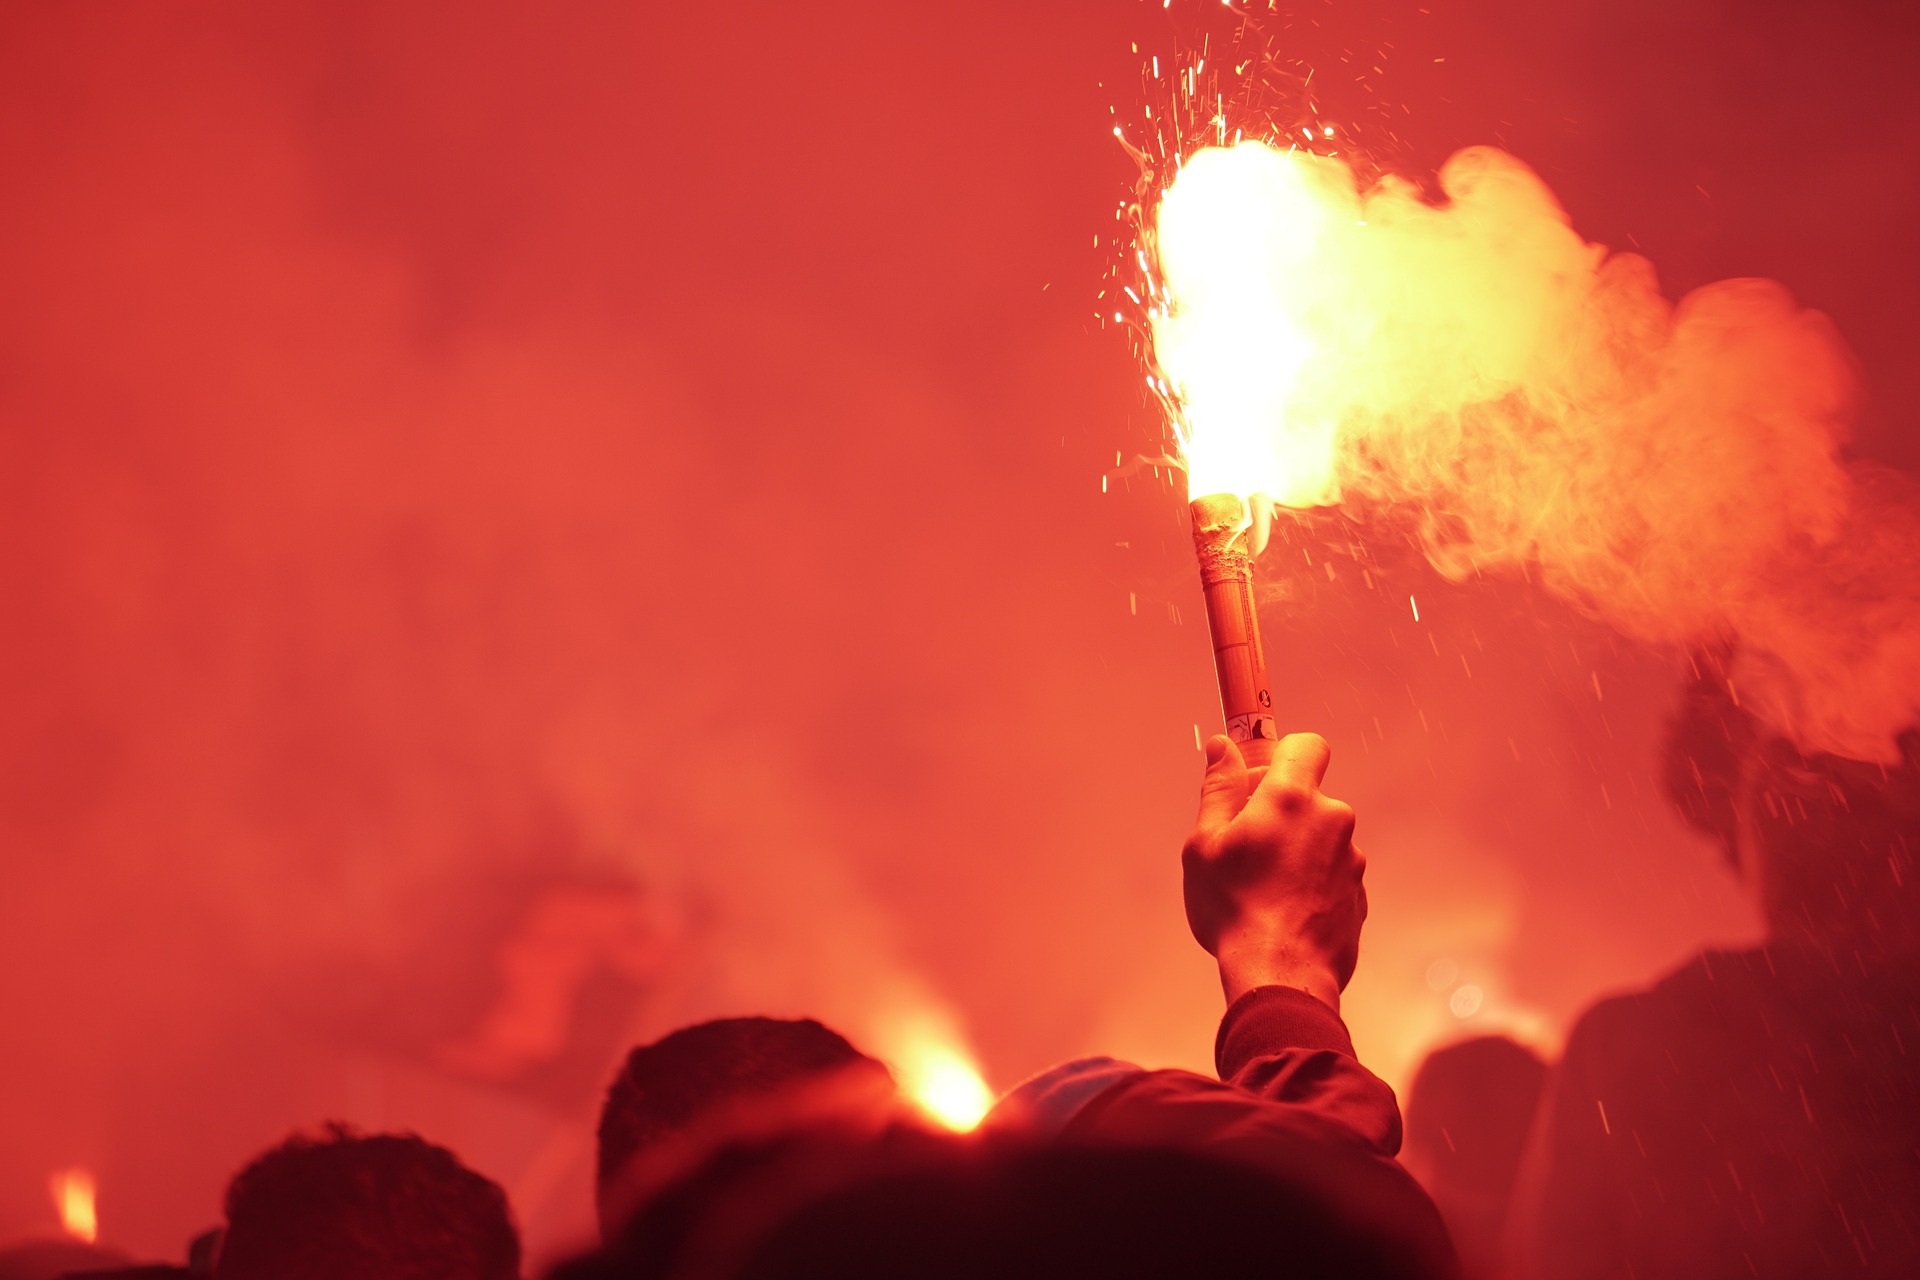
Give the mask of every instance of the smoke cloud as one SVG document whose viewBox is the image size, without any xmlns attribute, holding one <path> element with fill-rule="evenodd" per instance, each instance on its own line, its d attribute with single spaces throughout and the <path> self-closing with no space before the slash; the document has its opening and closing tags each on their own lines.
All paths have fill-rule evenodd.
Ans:
<svg viewBox="0 0 1920 1280">
<path fill-rule="evenodd" d="M 1515 157 L 1485 146 L 1459 151 L 1439 169 L 1437 199 L 1393 175 L 1363 188 L 1344 160 L 1248 143 L 1197 152 L 1164 197 L 1156 227 L 1171 309 L 1155 318 L 1156 353 L 1178 396 L 1203 467 L 1220 448 L 1208 433 L 1241 429 L 1231 411 L 1257 415 L 1257 444 L 1235 443 L 1239 476 L 1295 505 L 1342 501 L 1412 527 L 1432 563 L 1451 580 L 1504 568 L 1536 573 L 1550 589 L 1635 638 L 1664 645 L 1736 637 L 1743 656 L 1734 681 L 1758 709 L 1805 748 L 1867 759 L 1889 758 L 1893 738 L 1920 711 L 1912 505 L 1887 478 L 1857 478 L 1840 458 L 1859 397 L 1854 361 L 1831 323 L 1769 280 L 1723 280 L 1667 301 L 1646 258 L 1586 243 L 1541 179 Z"/>
<path fill-rule="evenodd" d="M 947 1035 L 915 1020 L 953 1010 L 995 1085 L 1085 1052 L 1208 1069 L 1221 992 L 1181 918 L 1178 857 L 1217 704 L 1181 493 L 1145 473 L 1101 490 L 1117 450 L 1158 452 L 1163 422 L 1111 324 L 1109 208 L 1132 174 L 1109 131 L 1166 10 L 1111 1 L 686 5 L 103 0 L 0 8 L 0 889 L 0 1239 L 59 1230 L 48 1177 L 84 1167 L 98 1182 L 101 1240 L 158 1259 L 216 1220 L 225 1179 L 270 1141 L 326 1118 L 419 1130 L 507 1185 L 536 1259 L 591 1228 L 592 1106 L 622 1050 L 683 1021 L 723 1013 L 815 1014 L 878 1054 Z M 1261 568 L 1278 717 L 1334 742 L 1329 788 L 1358 809 L 1376 910 L 1344 1012 L 1368 1064 L 1402 1083 L 1434 1037 L 1574 1015 L 1592 998 L 1758 926 L 1719 858 L 1672 816 L 1652 770 L 1675 665 L 1510 575 L 1453 585 L 1388 536 L 1348 557 L 1286 525 Z M 1905 88 L 1904 16 L 1734 5 L 1707 21 L 1670 4 L 1409 3 L 1391 32 L 1374 4 L 1318 7 L 1293 30 L 1332 122 L 1364 120 L 1385 35 L 1410 169 L 1427 173 L 1464 140 L 1499 137 L 1546 172 L 1590 238 L 1646 245 L 1670 284 L 1758 271 L 1820 302 L 1857 346 L 1882 413 L 1904 423 L 1920 398 L 1909 350 L 1920 184 L 1884 157 L 1915 154 L 1920 104 Z M 1845 236 L 1807 234 L 1869 172 Z M 1910 437 L 1874 456 L 1912 467 Z"/>
</svg>

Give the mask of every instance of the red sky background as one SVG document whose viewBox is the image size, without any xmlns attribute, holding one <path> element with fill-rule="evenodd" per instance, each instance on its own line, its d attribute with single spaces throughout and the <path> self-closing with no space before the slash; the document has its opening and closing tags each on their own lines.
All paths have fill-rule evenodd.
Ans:
<svg viewBox="0 0 1920 1280">
<path fill-rule="evenodd" d="M 1139 49 L 1169 56 L 1212 6 L 1152 3 L 329 4 L 11 4 L 0 15 L 0 875 L 0 1238 L 52 1227 L 47 1175 L 77 1164 L 97 1171 L 105 1239 L 165 1254 L 216 1217 L 225 1176 L 291 1127 L 332 1115 L 445 1140 L 511 1188 L 537 1253 L 585 1227 L 586 1119 L 619 1047 L 714 1013 L 815 1011 L 870 1043 L 904 1010 L 956 1018 L 996 1086 L 1084 1051 L 1204 1066 L 1219 994 L 1179 915 L 1177 855 L 1216 706 L 1180 492 L 1144 476 L 1101 494 L 1102 472 L 1157 436 L 1132 352 L 1096 319 L 1114 205 L 1132 181 L 1108 108 L 1137 113 Z M 1375 910 L 1348 1012 L 1364 1057 L 1399 1081 L 1437 1039 L 1518 1020 L 1550 1036 L 1599 991 L 1647 978 L 1705 941 L 1750 937 L 1754 920 L 1714 852 L 1683 833 L 1653 790 L 1653 741 L 1673 688 L 1673 656 L 1638 652 L 1518 583 L 1448 587 L 1399 549 L 1372 547 L 1369 590 L 1343 549 L 1270 554 L 1269 645 L 1285 726 L 1325 731 L 1336 751 L 1328 788 L 1358 806 Z M 1920 266 L 1920 103 L 1905 85 L 1915 44 L 1899 5 L 1394 3 L 1297 6 L 1282 45 L 1317 67 L 1323 113 L 1418 173 L 1464 143 L 1497 141 L 1540 170 L 1589 239 L 1646 252 L 1673 293 L 1727 275 L 1771 275 L 1832 316 L 1857 350 L 1871 395 L 1856 453 L 1912 468 L 1920 374 L 1907 349 Z M 1489 997 L 1474 1020 L 1451 1014 L 1445 961 Z"/>
</svg>

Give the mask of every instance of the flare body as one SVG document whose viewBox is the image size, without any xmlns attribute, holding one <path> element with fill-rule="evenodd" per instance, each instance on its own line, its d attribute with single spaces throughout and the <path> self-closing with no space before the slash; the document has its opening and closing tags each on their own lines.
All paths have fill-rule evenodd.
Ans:
<svg viewBox="0 0 1920 1280">
<path fill-rule="evenodd" d="M 1273 702 L 1252 591 L 1251 521 L 1246 503 L 1235 494 L 1217 494 L 1200 497 L 1191 503 L 1194 537 L 1227 735 L 1238 744 L 1250 767 L 1261 767 L 1269 763 L 1278 734 L 1272 711 Z"/>
</svg>

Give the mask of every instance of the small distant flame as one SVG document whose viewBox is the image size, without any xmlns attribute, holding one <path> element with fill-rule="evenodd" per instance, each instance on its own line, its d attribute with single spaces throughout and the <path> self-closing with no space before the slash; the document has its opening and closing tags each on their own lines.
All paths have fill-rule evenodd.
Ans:
<svg viewBox="0 0 1920 1280">
<path fill-rule="evenodd" d="M 50 1190 L 64 1230 L 70 1236 L 90 1244 L 95 1242 L 98 1232 L 96 1205 L 96 1186 L 92 1176 L 86 1169 L 69 1169 L 54 1174 L 50 1180 Z"/>
<path fill-rule="evenodd" d="M 929 1044 L 903 1056 L 895 1065 L 903 1092 L 928 1116 L 943 1127 L 956 1132 L 966 1132 L 976 1128 L 993 1104 L 993 1094 L 973 1063 L 954 1048 Z"/>
</svg>

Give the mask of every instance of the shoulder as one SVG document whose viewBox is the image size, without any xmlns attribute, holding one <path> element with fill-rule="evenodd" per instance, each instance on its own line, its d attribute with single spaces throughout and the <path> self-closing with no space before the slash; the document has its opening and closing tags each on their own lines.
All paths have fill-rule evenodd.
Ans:
<svg viewBox="0 0 1920 1280">
<path fill-rule="evenodd" d="M 1458 1271 L 1444 1225 L 1428 1196 L 1402 1165 L 1344 1119 L 1317 1107 L 1262 1098 L 1233 1085 L 1181 1070 L 1143 1071 L 1117 1084 L 1084 1107 L 1062 1137 L 1084 1144 L 1183 1150 L 1203 1154 L 1258 1173 L 1299 1203 L 1347 1224 L 1362 1237 L 1390 1244 L 1396 1254 L 1418 1261 L 1410 1274 L 1453 1277 Z"/>
<path fill-rule="evenodd" d="M 1569 1034 L 1561 1061 L 1562 1075 L 1605 1074 L 1609 1068 L 1630 1069 L 1648 1064 L 1647 1059 L 1669 1060 L 1675 1045 L 1687 1042 L 1707 1029 L 1723 1026 L 1729 1015 L 1765 1000 L 1770 972 L 1763 948 L 1744 950 L 1711 950 L 1694 955 L 1643 990 L 1618 993 L 1598 1000 L 1579 1017 Z"/>
<path fill-rule="evenodd" d="M 1568 1046 L 1583 1036 L 1628 1025 L 1685 1017 L 1705 1005 L 1741 998 L 1761 985 L 1755 977 L 1770 972 L 1764 948 L 1744 950 L 1711 950 L 1698 953 L 1658 978 L 1652 985 L 1640 990 L 1619 992 L 1596 1001 L 1577 1021 Z"/>
</svg>

